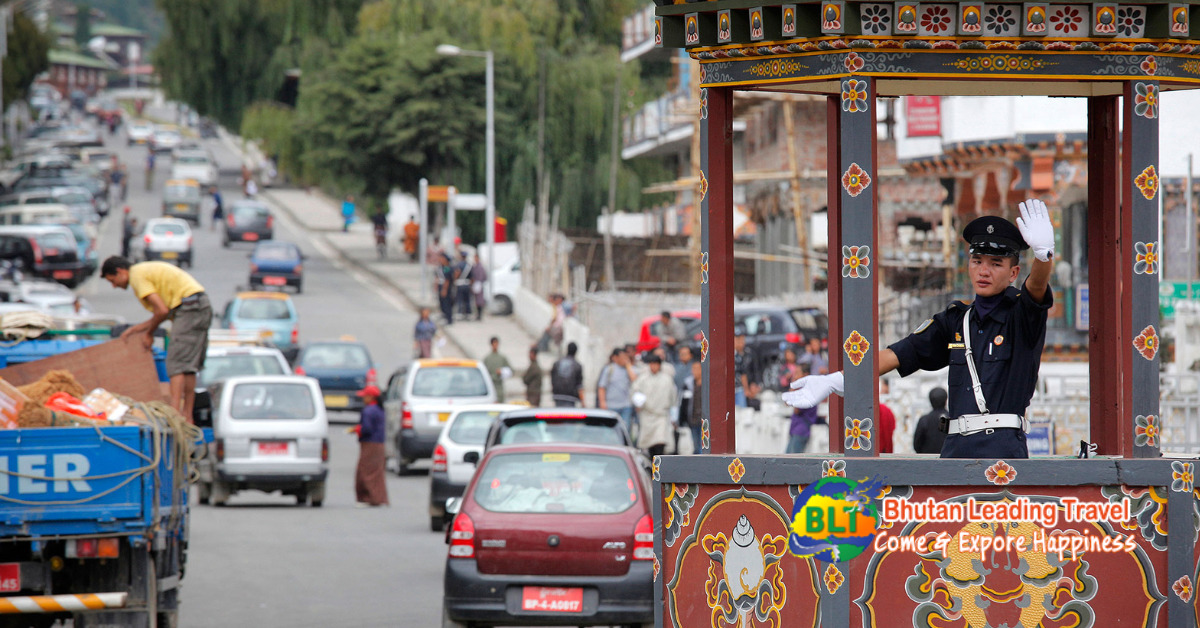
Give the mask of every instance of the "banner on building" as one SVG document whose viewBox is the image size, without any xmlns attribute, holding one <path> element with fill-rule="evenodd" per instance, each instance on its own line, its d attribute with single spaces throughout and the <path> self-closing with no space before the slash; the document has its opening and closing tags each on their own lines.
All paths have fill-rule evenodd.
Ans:
<svg viewBox="0 0 1200 628">
<path fill-rule="evenodd" d="M 941 135 L 940 96 L 935 96 L 904 96 L 907 137 L 937 137 Z"/>
</svg>

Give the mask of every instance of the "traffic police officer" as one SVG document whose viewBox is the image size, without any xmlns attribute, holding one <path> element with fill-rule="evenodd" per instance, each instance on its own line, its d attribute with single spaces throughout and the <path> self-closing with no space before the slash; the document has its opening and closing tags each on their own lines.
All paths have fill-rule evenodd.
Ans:
<svg viewBox="0 0 1200 628">
<path fill-rule="evenodd" d="M 898 369 L 903 377 L 919 370 L 936 370 L 949 366 L 949 409 L 948 434 L 940 455 L 944 458 L 1028 458 L 1023 418 L 1036 385 L 1045 335 L 1047 315 L 1053 301 L 1050 282 L 1055 234 L 1044 202 L 1034 199 L 1020 203 L 1017 226 L 1000 217 L 986 216 L 970 222 L 962 232 L 970 251 L 968 273 L 976 295 L 973 303 L 955 302 L 918 327 L 912 334 L 879 352 L 879 375 Z M 793 407 L 815 407 L 832 393 L 843 394 L 842 372 L 825 375 L 813 375 L 796 380 L 782 399 Z M 1035 259 L 1021 290 L 1012 286 L 1020 274 L 1019 252 L 1032 247 Z"/>
</svg>

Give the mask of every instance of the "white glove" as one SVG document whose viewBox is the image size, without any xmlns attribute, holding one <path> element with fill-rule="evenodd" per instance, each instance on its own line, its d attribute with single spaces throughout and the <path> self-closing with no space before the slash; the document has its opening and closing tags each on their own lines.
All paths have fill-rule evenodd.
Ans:
<svg viewBox="0 0 1200 628">
<path fill-rule="evenodd" d="M 843 395 L 844 387 L 844 378 L 841 370 L 825 375 L 813 375 L 802 377 L 792 382 L 790 386 L 792 390 L 781 395 L 781 399 L 790 406 L 802 409 L 812 408 L 818 405 L 832 394 Z"/>
<path fill-rule="evenodd" d="M 1030 199 L 1019 204 L 1021 216 L 1017 218 L 1017 225 L 1023 238 L 1032 249 L 1037 260 L 1047 262 L 1054 253 L 1054 230 L 1045 203 L 1038 199 Z"/>
<path fill-rule="evenodd" d="M 634 392 L 631 398 L 634 407 L 639 408 L 643 407 L 647 400 L 647 396 L 641 392 Z"/>
</svg>

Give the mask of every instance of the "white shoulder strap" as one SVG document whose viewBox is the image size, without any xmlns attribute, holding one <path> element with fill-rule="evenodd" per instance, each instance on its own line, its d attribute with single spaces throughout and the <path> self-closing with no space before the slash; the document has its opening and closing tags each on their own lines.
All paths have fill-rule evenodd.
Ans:
<svg viewBox="0 0 1200 628">
<path fill-rule="evenodd" d="M 969 318 L 973 308 L 968 308 L 963 318 L 963 333 L 966 359 L 972 383 L 973 390 L 977 406 L 980 413 L 985 414 L 989 413 L 984 396 L 981 383 L 978 376 L 976 366 L 973 358 L 971 344 L 971 336 L 969 326 Z"/>
</svg>

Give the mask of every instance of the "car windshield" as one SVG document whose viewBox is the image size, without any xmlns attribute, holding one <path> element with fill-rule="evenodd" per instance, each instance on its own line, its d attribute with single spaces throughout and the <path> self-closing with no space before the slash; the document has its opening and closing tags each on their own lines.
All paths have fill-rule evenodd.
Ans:
<svg viewBox="0 0 1200 628">
<path fill-rule="evenodd" d="M 238 220 L 251 220 L 257 218 L 265 218 L 269 213 L 266 208 L 252 205 L 235 205 L 231 211 L 234 217 Z"/>
<path fill-rule="evenodd" d="M 260 260 L 287 261 L 297 260 L 299 257 L 298 251 L 291 245 L 278 244 L 268 245 L 264 244 L 258 246 L 254 252 L 254 256 Z"/>
<path fill-rule="evenodd" d="M 202 155 L 182 155 L 176 158 L 176 163 L 181 164 L 205 165 L 208 163 L 208 159 Z"/>
<path fill-rule="evenodd" d="M 625 461 L 614 455 L 555 452 L 497 454 L 480 470 L 473 497 L 480 507 L 493 512 L 520 513 L 604 514 L 623 512 L 637 503 L 638 495 L 635 482 Z"/>
<path fill-rule="evenodd" d="M 80 192 L 71 192 L 69 193 L 62 193 L 56 196 L 55 200 L 60 203 L 67 204 L 77 204 L 90 203 L 92 199 L 91 195 Z"/>
<path fill-rule="evenodd" d="M 291 317 L 290 309 L 285 301 L 281 299 L 272 299 L 253 298 L 240 301 L 235 315 L 241 319 L 264 320 L 285 320 Z"/>
<path fill-rule="evenodd" d="M 83 226 L 78 223 L 66 223 L 63 225 L 72 232 L 77 244 L 81 244 L 87 242 L 89 238 Z"/>
<path fill-rule="evenodd" d="M 340 344 L 321 344 L 311 345 L 305 349 L 301 362 L 305 368 L 321 368 L 354 369 L 366 370 L 370 368 L 371 363 L 369 355 L 363 346 L 355 344 Z"/>
<path fill-rule="evenodd" d="M 228 377 L 248 375 L 268 375 L 287 374 L 277 357 L 269 355 L 239 354 L 228 354 L 226 355 L 210 355 L 206 357 L 204 369 L 197 375 L 197 385 L 202 387 L 220 379 Z"/>
<path fill-rule="evenodd" d="M 563 419 L 557 420 L 543 419 L 524 421 L 510 426 L 501 432 L 499 444 L 541 443 L 554 442 L 568 442 L 613 445 L 627 445 L 615 426 L 588 424 L 585 419 Z"/>
<path fill-rule="evenodd" d="M 500 411 L 464 411 L 459 413 L 450 426 L 447 435 L 450 440 L 456 443 L 466 445 L 483 445 L 495 417 L 499 415 Z"/>
<path fill-rule="evenodd" d="M 167 185 L 164 192 L 164 196 L 176 199 L 180 199 L 199 200 L 202 195 L 198 186 L 185 185 L 179 184 Z"/>
<path fill-rule="evenodd" d="M 249 420 L 304 420 L 313 418 L 316 414 L 311 387 L 301 383 L 244 383 L 236 385 L 231 396 L 229 411 L 231 418 Z"/>
<path fill-rule="evenodd" d="M 798 309 L 790 310 L 791 317 L 797 326 L 802 330 L 824 330 L 828 328 L 828 321 L 826 315 L 822 313 L 810 310 Z"/>
<path fill-rule="evenodd" d="M 419 368 L 413 380 L 412 395 L 420 397 L 463 397 L 486 396 L 488 392 L 487 383 L 482 372 L 475 367 L 457 366 L 432 366 Z"/>
<path fill-rule="evenodd" d="M 75 245 L 73 238 L 63 233 L 50 233 L 42 234 L 37 237 L 38 244 L 44 249 L 61 249 L 68 248 L 73 249 Z"/>
<path fill-rule="evenodd" d="M 188 229 L 185 225 L 173 223 L 156 223 L 151 228 L 151 232 L 156 235 L 166 235 L 179 236 L 186 235 Z"/>
</svg>

